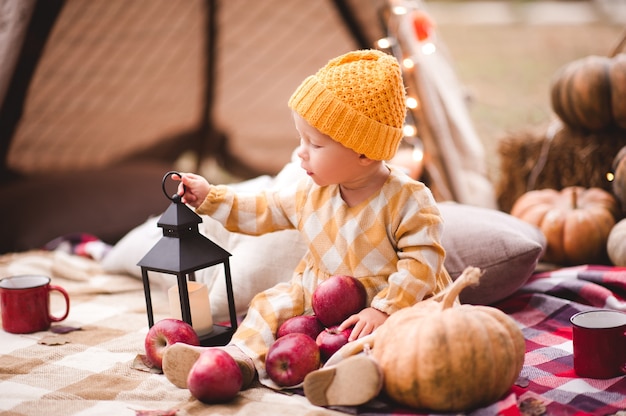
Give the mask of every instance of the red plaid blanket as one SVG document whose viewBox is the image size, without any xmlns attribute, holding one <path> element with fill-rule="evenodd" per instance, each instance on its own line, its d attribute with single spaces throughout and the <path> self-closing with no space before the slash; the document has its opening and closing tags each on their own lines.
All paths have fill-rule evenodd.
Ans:
<svg viewBox="0 0 626 416">
<path fill-rule="evenodd" d="M 515 294 L 493 306 L 513 317 L 520 327 L 526 340 L 526 355 L 524 367 L 517 382 L 506 397 L 490 406 L 470 412 L 467 416 L 562 415 L 614 415 L 626 409 L 626 376 L 605 380 L 596 380 L 577 377 L 573 369 L 570 317 L 580 311 L 596 308 L 608 308 L 626 310 L 626 268 L 598 266 L 580 266 L 536 274 Z M 424 415 L 413 410 L 396 407 L 383 398 L 357 408 L 335 408 L 343 412 L 358 415 Z"/>
<path fill-rule="evenodd" d="M 606 308 L 626 310 L 626 268 L 599 266 L 580 266 L 537 274 L 513 296 L 495 306 L 512 316 L 519 323 L 526 340 L 526 360 L 521 375 L 521 382 L 513 388 L 520 404 L 530 398 L 542 401 L 548 415 L 610 415 L 626 408 L 626 377 L 621 377 L 605 380 L 596 380 L 577 377 L 573 370 L 572 347 L 572 333 L 570 317 L 580 311 L 598 308 Z"/>
</svg>

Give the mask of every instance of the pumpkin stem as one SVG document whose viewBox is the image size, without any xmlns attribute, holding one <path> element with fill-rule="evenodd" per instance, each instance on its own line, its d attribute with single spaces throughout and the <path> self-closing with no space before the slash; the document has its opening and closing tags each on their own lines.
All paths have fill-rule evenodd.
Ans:
<svg viewBox="0 0 626 416">
<path fill-rule="evenodd" d="M 578 209 L 577 202 L 577 190 L 574 186 L 574 188 L 572 188 L 571 201 L 571 206 L 573 210 L 574 210 Z"/>
<path fill-rule="evenodd" d="M 456 279 L 452 285 L 445 289 L 442 302 L 442 310 L 452 307 L 462 290 L 469 286 L 474 286 L 478 284 L 479 280 L 483 273 L 479 268 L 470 266 L 465 268 L 461 275 Z"/>
</svg>

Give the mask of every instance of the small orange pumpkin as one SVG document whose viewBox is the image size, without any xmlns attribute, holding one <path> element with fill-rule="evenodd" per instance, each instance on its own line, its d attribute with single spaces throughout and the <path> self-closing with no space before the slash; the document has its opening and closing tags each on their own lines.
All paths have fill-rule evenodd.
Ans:
<svg viewBox="0 0 626 416">
<path fill-rule="evenodd" d="M 525 342 L 522 332 L 511 318 L 495 307 L 458 304 L 458 294 L 468 285 L 477 283 L 481 274 L 480 269 L 469 267 L 447 289 L 436 296 L 394 313 L 377 329 L 372 354 L 380 365 L 384 376 L 384 391 L 396 402 L 418 409 L 427 409 L 439 412 L 463 412 L 493 403 L 502 397 L 516 381 L 523 366 L 525 353 Z"/>
<path fill-rule="evenodd" d="M 543 233 L 546 238 L 547 244 L 542 260 L 562 265 L 568 265 L 602 263 L 607 262 L 606 245 L 609 233 L 619 217 L 619 210 L 617 202 L 613 195 L 599 188 L 587 188 L 572 186 L 561 190 L 547 189 L 529 191 L 518 198 L 511 210 L 511 215 L 537 226 Z"/>
</svg>

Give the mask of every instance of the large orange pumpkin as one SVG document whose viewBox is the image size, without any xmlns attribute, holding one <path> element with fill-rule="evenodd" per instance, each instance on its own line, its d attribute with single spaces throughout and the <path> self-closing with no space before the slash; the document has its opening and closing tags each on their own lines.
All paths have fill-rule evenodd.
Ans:
<svg viewBox="0 0 626 416">
<path fill-rule="evenodd" d="M 586 188 L 573 186 L 564 188 L 560 191 L 552 189 L 546 189 L 530 191 L 522 195 L 514 204 L 511 210 L 512 215 L 537 226 L 546 237 L 547 245 L 542 260 L 562 265 L 568 265 L 602 263 L 606 262 L 606 245 L 609 234 L 619 215 L 618 203 L 613 195 L 599 188 Z"/>
<path fill-rule="evenodd" d="M 588 56 L 582 59 L 571 62 L 558 70 L 553 78 L 551 86 L 551 103 L 554 111 L 562 121 L 571 127 L 590 131 L 601 130 L 614 126 L 626 128 L 626 54 L 618 54 L 612 57 L 598 56 Z"/>
<path fill-rule="evenodd" d="M 457 296 L 463 288 L 478 281 L 481 271 L 471 266 L 448 288 L 438 296 L 392 314 L 376 332 L 372 354 L 381 366 L 384 378 L 384 391 L 396 402 L 417 409 L 426 409 L 442 412 L 463 412 L 493 403 L 502 397 L 516 381 L 523 366 L 525 351 L 525 342 L 521 331 L 511 318 L 498 309 L 487 306 L 459 305 Z"/>
</svg>

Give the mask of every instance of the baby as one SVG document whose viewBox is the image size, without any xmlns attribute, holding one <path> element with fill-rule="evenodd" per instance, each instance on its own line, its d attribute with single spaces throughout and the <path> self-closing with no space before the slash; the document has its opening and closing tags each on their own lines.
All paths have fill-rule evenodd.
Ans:
<svg viewBox="0 0 626 416">
<path fill-rule="evenodd" d="M 238 363 L 244 376 L 244 389 L 257 376 L 263 385 L 278 388 L 266 374 L 265 357 L 276 336 L 277 329 L 286 320 L 297 315 L 312 314 L 311 297 L 317 286 L 332 275 L 350 275 L 360 280 L 368 291 L 367 307 L 344 321 L 339 329 L 352 327 L 351 340 L 371 334 L 393 313 L 433 295 L 452 282 L 443 266 L 445 254 L 440 242 L 442 219 L 430 190 L 425 185 L 386 163 L 395 155 L 403 135 L 402 130 L 406 114 L 405 91 L 398 61 L 393 57 L 377 50 L 362 50 L 347 53 L 332 60 L 298 87 L 288 102 L 300 142 L 296 153 L 307 176 L 284 189 L 250 194 L 238 194 L 227 186 L 210 184 L 201 176 L 187 173 L 172 177 L 181 181 L 178 189 L 183 202 L 195 208 L 199 215 L 208 215 L 219 221 L 230 231 L 255 235 L 286 229 L 298 229 L 309 248 L 288 282 L 279 284 L 255 296 L 242 323 L 225 349 Z M 175 344 L 165 352 L 163 367 L 166 377 L 179 387 L 185 387 L 187 374 L 203 348 Z M 367 396 L 351 400 L 367 400 Z M 375 389 L 367 395 L 377 394 Z"/>
</svg>

